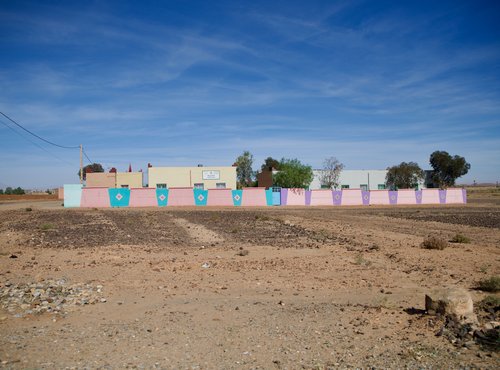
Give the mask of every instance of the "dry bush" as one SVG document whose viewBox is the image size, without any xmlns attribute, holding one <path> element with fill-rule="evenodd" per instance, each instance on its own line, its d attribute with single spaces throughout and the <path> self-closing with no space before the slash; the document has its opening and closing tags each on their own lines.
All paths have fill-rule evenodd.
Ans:
<svg viewBox="0 0 500 370">
<path fill-rule="evenodd" d="M 461 234 L 457 234 L 449 241 L 452 243 L 469 243 L 471 242 L 470 238 L 467 237 Z"/>
<path fill-rule="evenodd" d="M 441 238 L 433 236 L 432 236 L 425 238 L 422 244 L 422 248 L 429 249 L 442 250 L 448 247 L 448 242 L 445 240 Z"/>
<path fill-rule="evenodd" d="M 500 290 L 500 276 L 492 276 L 492 277 L 485 279 L 479 281 L 477 287 L 478 290 L 489 292 L 499 292 Z"/>
</svg>

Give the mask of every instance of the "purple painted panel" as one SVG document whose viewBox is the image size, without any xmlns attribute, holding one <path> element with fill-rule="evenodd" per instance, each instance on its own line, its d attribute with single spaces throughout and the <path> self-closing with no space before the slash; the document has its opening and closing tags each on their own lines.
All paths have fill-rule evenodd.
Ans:
<svg viewBox="0 0 500 370">
<path fill-rule="evenodd" d="M 332 192 L 333 201 L 333 205 L 340 206 L 342 202 L 342 191 L 334 190 Z"/>
<path fill-rule="evenodd" d="M 466 204 L 467 202 L 467 198 L 466 189 L 462 189 L 462 191 L 463 203 Z"/>
<path fill-rule="evenodd" d="M 311 196 L 312 192 L 310 190 L 306 190 L 305 195 L 305 205 L 309 206 L 311 203 Z"/>
<path fill-rule="evenodd" d="M 444 190 L 439 190 L 439 200 L 440 204 L 445 204 L 446 202 L 446 189 Z"/>
<path fill-rule="evenodd" d="M 422 202 L 422 190 L 416 190 L 415 193 L 416 198 L 416 202 L 417 204 L 421 204 Z"/>
<path fill-rule="evenodd" d="M 282 188 L 281 191 L 281 205 L 287 205 L 288 189 L 286 188 Z"/>
<path fill-rule="evenodd" d="M 389 201 L 391 205 L 393 205 L 397 204 L 398 196 L 398 191 L 389 191 Z"/>
<path fill-rule="evenodd" d="M 370 199 L 370 192 L 368 191 L 362 191 L 362 197 L 363 205 L 369 205 Z"/>
</svg>

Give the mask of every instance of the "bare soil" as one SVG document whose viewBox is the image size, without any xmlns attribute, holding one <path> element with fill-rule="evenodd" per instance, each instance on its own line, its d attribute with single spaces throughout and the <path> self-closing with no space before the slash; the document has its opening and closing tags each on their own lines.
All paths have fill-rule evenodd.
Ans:
<svg viewBox="0 0 500 370">
<path fill-rule="evenodd" d="M 74 297 L 75 304 L 62 300 L 58 311 L 33 309 L 33 305 L 15 306 L 15 297 L 9 297 L 9 306 L 0 309 L 0 366 L 8 368 L 258 368 L 269 369 L 374 367 L 379 368 L 496 368 L 500 366 L 498 345 L 486 347 L 471 343 L 457 345 L 439 334 L 444 319 L 424 314 L 424 294 L 436 288 L 458 286 L 470 289 L 482 323 L 498 319 L 498 307 L 479 303 L 489 294 L 475 290 L 478 280 L 500 274 L 500 207 L 495 200 L 473 202 L 463 206 L 317 208 L 313 207 L 264 208 L 63 209 L 55 203 L 37 203 L 27 212 L 25 203 L 0 207 L 0 293 L 19 286 L 27 292 L 54 290 L 58 284 L 67 284 L 72 298 L 80 285 L 99 296 Z M 450 240 L 457 232 L 471 239 L 471 244 L 452 244 L 444 250 L 427 250 L 420 247 L 424 238 L 433 235 Z"/>
</svg>

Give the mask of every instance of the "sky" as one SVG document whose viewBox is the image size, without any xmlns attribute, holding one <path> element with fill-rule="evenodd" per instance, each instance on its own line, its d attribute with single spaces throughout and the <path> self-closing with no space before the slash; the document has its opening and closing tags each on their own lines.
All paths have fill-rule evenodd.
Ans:
<svg viewBox="0 0 500 370">
<path fill-rule="evenodd" d="M 245 149 L 254 154 L 254 169 L 259 169 L 265 157 L 294 158 L 320 169 L 325 158 L 335 156 L 349 169 L 382 169 L 410 160 L 429 170 L 429 154 L 438 149 L 463 156 L 471 165 L 470 172 L 457 183 L 500 181 L 500 1 L 267 1 L 12 1 L 0 0 L 0 111 L 43 138 L 63 146 L 83 146 L 90 160 L 121 171 L 147 169 L 147 163 L 157 166 L 231 165 Z M 0 187 L 48 188 L 78 182 L 79 150 L 53 147 L 29 135 L 0 116 Z"/>
</svg>

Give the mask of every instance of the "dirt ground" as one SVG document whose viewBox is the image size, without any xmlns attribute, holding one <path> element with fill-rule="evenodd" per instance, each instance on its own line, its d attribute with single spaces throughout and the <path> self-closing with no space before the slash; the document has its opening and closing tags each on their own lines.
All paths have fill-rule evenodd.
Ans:
<svg viewBox="0 0 500 370">
<path fill-rule="evenodd" d="M 477 306 L 488 294 L 475 289 L 479 280 L 500 274 L 500 203 L 497 197 L 478 194 L 465 206 L 232 208 L 92 209 L 62 209 L 60 202 L 0 202 L 0 366 L 7 368 L 168 368 L 182 369 L 243 368 L 261 369 L 392 368 L 500 368 L 499 345 L 487 347 L 471 342 L 456 344 L 439 334 L 444 319 L 424 314 L 424 294 L 438 288 L 450 286 L 468 288 Z M 434 235 L 448 240 L 459 232 L 472 240 L 467 244 L 452 243 L 443 250 L 428 250 L 420 247 L 424 237 Z M 498 320 L 497 307 L 487 312 L 477 312 L 482 320 Z"/>
</svg>

